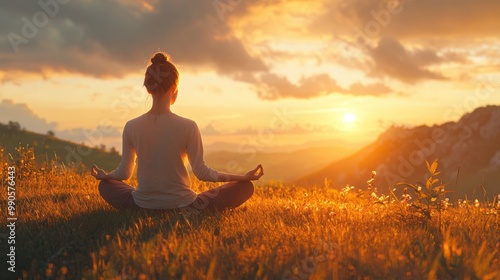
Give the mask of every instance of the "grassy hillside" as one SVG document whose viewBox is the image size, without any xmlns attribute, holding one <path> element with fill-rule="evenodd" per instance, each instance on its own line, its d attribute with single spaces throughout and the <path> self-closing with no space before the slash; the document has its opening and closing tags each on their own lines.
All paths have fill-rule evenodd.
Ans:
<svg viewBox="0 0 500 280">
<path fill-rule="evenodd" d="M 16 203 L 18 210 L 16 233 L 17 266 L 16 274 L 6 271 L 5 260 L 0 273 L 0 279 L 15 279 L 16 275 L 23 279 L 133 279 L 500 279 L 500 205 L 497 200 L 489 204 L 460 203 L 452 201 L 452 205 L 432 210 L 428 217 L 412 205 L 422 205 L 414 199 L 399 199 L 371 193 L 368 189 L 351 189 L 338 191 L 323 187 L 295 186 L 261 183 L 256 189 L 254 196 L 241 208 L 221 214 L 119 212 L 112 209 L 99 197 L 96 180 L 88 174 L 78 174 L 68 169 L 50 168 L 40 172 L 35 162 L 27 161 L 16 164 Z M 7 168 L 13 164 L 0 156 L 0 186 L 6 191 L 8 179 Z M 193 188 L 198 192 L 215 186 L 193 180 Z M 0 201 L 0 215 L 6 218 L 7 200 Z M 0 247 L 2 258 L 6 257 L 7 243 L 2 240 Z M 439 197 L 438 203 L 446 201 Z"/>
<path fill-rule="evenodd" d="M 6 125 L 0 124 L 0 147 L 4 149 L 5 155 L 11 154 L 15 160 L 19 159 L 19 155 L 16 148 L 32 149 L 36 158 L 41 162 L 50 161 L 54 160 L 61 164 L 68 165 L 75 165 L 80 166 L 82 163 L 87 169 L 94 163 L 107 170 L 111 170 L 117 167 L 122 157 L 116 153 L 112 153 L 98 149 L 86 147 L 82 145 L 62 140 L 55 137 L 44 135 L 18 129 L 11 128 Z"/>
</svg>

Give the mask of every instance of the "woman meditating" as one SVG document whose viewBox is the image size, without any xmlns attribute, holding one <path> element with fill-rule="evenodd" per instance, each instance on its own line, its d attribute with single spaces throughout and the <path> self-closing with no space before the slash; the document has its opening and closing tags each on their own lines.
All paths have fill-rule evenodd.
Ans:
<svg viewBox="0 0 500 280">
<path fill-rule="evenodd" d="M 151 59 L 151 63 L 146 70 L 144 84 L 153 101 L 151 109 L 144 114 L 127 122 L 123 131 L 123 139 L 122 160 L 118 168 L 108 173 L 93 164 L 91 173 L 97 180 L 102 180 L 99 185 L 99 191 L 104 200 L 117 209 L 190 209 L 214 211 L 221 211 L 239 206 L 251 197 L 254 191 L 252 180 L 258 180 L 264 173 L 261 165 L 243 175 L 238 175 L 222 173 L 208 167 L 204 162 L 202 140 L 198 126 L 194 121 L 174 114 L 169 107 L 175 103 L 178 93 L 179 74 L 174 64 L 170 62 L 164 53 L 156 53 Z M 186 165 L 186 156 L 196 177 L 203 181 L 216 182 L 228 182 L 222 186 L 197 194 L 190 188 L 190 181 Z M 121 181 L 132 177 L 136 162 L 138 187 L 134 188 Z"/>
</svg>

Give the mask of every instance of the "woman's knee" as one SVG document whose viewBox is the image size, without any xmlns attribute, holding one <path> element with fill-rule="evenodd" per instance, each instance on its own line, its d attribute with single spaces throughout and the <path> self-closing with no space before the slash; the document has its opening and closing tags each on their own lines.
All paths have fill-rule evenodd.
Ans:
<svg viewBox="0 0 500 280">
<path fill-rule="evenodd" d="M 251 197 L 253 195 L 255 187 L 252 181 L 244 181 L 239 183 L 241 183 L 240 189 L 241 188 L 245 194 L 247 194 L 248 197 Z"/>
<path fill-rule="evenodd" d="M 98 186 L 99 194 L 100 192 L 101 197 L 106 198 L 108 197 L 112 188 L 111 184 L 106 180 L 101 180 Z"/>
<path fill-rule="evenodd" d="M 98 190 L 101 196 L 102 196 L 102 194 L 106 187 L 104 184 L 104 182 L 105 181 L 101 180 L 98 185 Z"/>
</svg>

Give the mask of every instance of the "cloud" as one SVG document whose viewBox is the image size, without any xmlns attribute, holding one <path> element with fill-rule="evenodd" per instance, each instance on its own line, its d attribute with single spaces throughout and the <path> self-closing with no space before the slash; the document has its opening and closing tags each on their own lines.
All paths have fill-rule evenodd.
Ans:
<svg viewBox="0 0 500 280">
<path fill-rule="evenodd" d="M 355 83 L 347 88 L 339 86 L 329 75 L 305 73 L 303 78 L 295 83 L 272 72 L 287 65 L 316 61 L 317 65 L 324 67 L 341 65 L 382 81 L 387 77 L 411 84 L 426 80 L 443 80 L 461 76 L 451 74 L 442 67 L 451 62 L 466 65 L 475 54 L 467 51 L 482 45 L 497 47 L 500 27 L 500 2 L 489 0 L 414 0 L 334 0 L 308 1 L 261 0 L 249 1 L 219 1 L 230 5 L 222 20 L 214 1 L 201 1 L 194 4 L 189 1 L 149 1 L 117 0 L 107 1 L 87 0 L 58 4 L 58 11 L 28 39 L 23 33 L 27 21 L 34 23 L 34 15 L 44 11 L 37 1 L 5 1 L 0 9 L 0 34 L 15 33 L 26 38 L 28 42 L 19 44 L 19 53 L 15 54 L 8 36 L 0 36 L 0 82 L 13 81 L 27 73 L 48 76 L 54 72 L 81 74 L 100 78 L 119 77 L 132 73 L 143 73 L 148 56 L 159 49 L 168 52 L 182 70 L 204 71 L 210 70 L 255 87 L 260 99 L 273 100 L 284 98 L 313 98 L 329 94 L 368 95 L 378 96 L 391 93 L 391 89 L 379 82 L 372 84 Z M 491 51 L 480 61 L 496 65 L 500 56 L 499 52 Z M 339 43 L 354 46 L 357 51 L 339 49 L 334 45 Z M 336 49 L 331 59 L 323 52 L 328 49 Z M 43 0 L 44 3 L 60 3 L 55 0 Z"/>
<path fill-rule="evenodd" d="M 260 88 L 258 91 L 258 95 L 261 99 L 268 100 L 275 100 L 283 98 L 288 98 L 307 99 L 337 93 L 358 96 L 379 96 L 392 93 L 392 89 L 380 83 L 366 85 L 359 83 L 354 83 L 348 88 L 344 88 L 336 83 L 337 82 L 327 74 L 319 74 L 307 77 L 304 77 L 299 80 L 297 85 L 292 83 L 285 77 L 270 73 L 265 73 L 260 78 Z"/>
<path fill-rule="evenodd" d="M 209 136 L 220 135 L 223 133 L 217 129 L 212 122 L 208 124 L 200 129 L 200 133 L 205 136 Z"/>
<path fill-rule="evenodd" d="M 122 129 L 117 127 L 112 127 L 98 126 L 93 129 L 80 128 L 76 128 L 60 130 L 54 130 L 56 137 L 78 143 L 83 143 L 88 146 L 93 147 L 111 143 L 119 150 L 121 150 L 121 137 Z"/>
<path fill-rule="evenodd" d="M 24 18 L 33 24 L 35 14 L 44 11 L 37 2 L 23 1 L 11 1 L 4 3 L 0 9 L 0 33 L 5 34 L 14 33 L 25 38 L 28 42 L 17 45 L 19 52 L 15 55 L 9 39 L 3 36 L 0 40 L 0 71 L 12 71 L 17 70 L 36 73 L 45 72 L 67 72 L 88 75 L 102 78 L 111 77 L 119 77 L 132 72 L 138 72 L 145 67 L 148 56 L 159 49 L 168 52 L 176 63 L 185 68 L 197 68 L 210 67 L 220 73 L 227 74 L 248 71 L 261 71 L 267 68 L 262 60 L 249 54 L 240 40 L 233 36 L 227 22 L 220 20 L 211 1 L 202 1 L 194 5 L 188 1 L 151 1 L 149 5 L 139 4 L 132 1 L 71 1 L 67 4 L 58 6 L 58 12 L 48 19 L 47 23 L 37 29 L 33 36 L 23 35 Z"/>
<path fill-rule="evenodd" d="M 37 116 L 26 104 L 17 104 L 10 100 L 5 100 L 0 101 L 0 122 L 5 124 L 11 121 L 15 121 L 19 123 L 22 127 L 32 131 L 44 134 L 50 130 L 54 130 L 57 126 L 57 122 L 49 122 L 42 118 Z"/>
<path fill-rule="evenodd" d="M 263 128 L 257 128 L 252 126 L 248 126 L 244 128 L 240 128 L 231 134 L 238 135 L 260 135 L 264 133 L 269 133 L 272 131 L 273 134 L 281 135 L 296 134 L 322 133 L 326 132 L 331 131 L 331 127 L 323 125 L 313 125 L 309 123 L 305 124 L 301 124 L 295 123 L 297 124 L 290 125 L 279 129 Z"/>
<path fill-rule="evenodd" d="M 369 50 L 369 54 L 373 60 L 374 63 L 371 75 L 376 76 L 381 76 L 386 75 L 407 83 L 413 83 L 425 79 L 433 79 L 440 80 L 447 79 L 439 73 L 430 71 L 424 67 L 426 66 L 441 63 L 444 59 L 438 56 L 433 52 L 429 50 L 415 50 L 411 51 L 407 50 L 396 40 L 390 37 L 386 37 L 381 39 L 376 47 Z"/>
<path fill-rule="evenodd" d="M 474 50 L 485 47 L 495 49 L 500 41 L 497 35 L 500 28 L 500 2 L 489 0 L 470 1 L 466 0 L 443 0 L 439 1 L 425 0 L 405 0 L 401 1 L 383 0 L 325 0 L 324 9 L 307 28 L 317 38 L 329 38 L 334 42 L 345 43 L 347 51 L 336 52 L 336 60 L 346 67 L 362 71 L 373 77 L 389 77 L 411 84 L 419 81 L 452 78 L 458 78 L 469 72 L 470 61 L 474 58 Z M 492 66 L 500 59 L 500 53 L 490 52 L 476 64 Z M 444 74 L 449 63 L 461 64 L 464 73 L 456 75 Z M 456 73 L 456 67 L 451 72 Z"/>
<path fill-rule="evenodd" d="M 500 2 L 491 0 L 478 0 L 474 1 L 464 0 L 442 0 L 438 1 L 428 0 L 405 0 L 401 1 L 383 0 L 329 0 L 324 2 L 323 14 L 317 16 L 316 20 L 312 22 L 310 28 L 311 32 L 324 33 L 332 33 L 348 35 L 361 35 L 366 38 L 378 39 L 388 36 L 392 36 L 402 40 L 412 39 L 453 40 L 457 39 L 463 42 L 473 39 L 488 38 L 497 34 L 500 27 L 498 16 L 500 12 Z M 355 34 L 359 31 L 364 34 Z"/>
<path fill-rule="evenodd" d="M 350 87 L 348 92 L 353 95 L 372 96 L 381 96 L 389 94 L 393 92 L 393 90 L 387 86 L 381 83 L 377 83 L 365 85 L 361 83 L 355 83 L 350 86 Z"/>
<path fill-rule="evenodd" d="M 238 136 L 251 136 L 260 135 L 271 132 L 274 134 L 284 135 L 289 134 L 298 134 L 315 133 L 317 132 L 322 133 L 326 132 L 331 131 L 332 127 L 325 125 L 320 125 L 308 123 L 301 124 L 297 123 L 291 124 L 281 127 L 277 128 L 271 127 L 257 127 L 249 125 L 245 127 L 238 128 L 233 130 L 222 129 L 220 128 L 212 122 L 205 126 L 200 129 L 202 136 L 217 136 L 222 135 L 229 136 L 227 135 Z"/>
<path fill-rule="evenodd" d="M 260 80 L 262 83 L 262 88 L 258 93 L 260 98 L 268 100 L 275 100 L 281 98 L 291 97 L 298 98 L 310 98 L 325 95 L 331 92 L 341 90 L 341 88 L 337 85 L 336 81 L 326 74 L 320 74 L 301 79 L 298 85 L 292 84 L 287 78 L 271 73 L 261 75 Z"/>
<path fill-rule="evenodd" d="M 29 108 L 27 104 L 19 103 L 15 103 L 11 100 L 4 99 L 0 101 L 0 123 L 6 124 L 10 121 L 14 121 L 19 123 L 26 130 L 41 134 L 46 134 L 49 130 L 54 132 L 58 138 L 79 143 L 84 143 L 89 146 L 99 146 L 104 143 L 108 144 L 116 142 L 115 139 L 121 139 L 121 128 L 113 127 L 107 127 L 99 126 L 94 129 L 77 128 L 67 129 L 57 129 L 58 123 L 56 122 L 50 122 L 43 118 L 37 115 Z"/>
<path fill-rule="evenodd" d="M 428 38 L 438 36 L 445 40 L 452 39 L 457 39 L 461 41 L 471 39 L 486 38 L 498 33 L 500 26 L 500 22 L 497 17 L 500 13 L 500 2 L 492 0 L 478 0 L 474 1 L 462 0 L 443 0 L 439 1 L 425 0 L 420 0 L 416 1 L 406 1 L 400 16 L 394 16 L 391 23 L 387 27 L 387 34 L 391 34 L 400 37 L 398 38 L 424 37 Z"/>
</svg>

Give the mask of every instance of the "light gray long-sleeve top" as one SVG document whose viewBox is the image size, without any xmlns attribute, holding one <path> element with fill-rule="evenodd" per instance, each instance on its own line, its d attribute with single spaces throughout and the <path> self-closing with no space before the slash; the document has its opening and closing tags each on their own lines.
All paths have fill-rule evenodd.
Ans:
<svg viewBox="0 0 500 280">
<path fill-rule="evenodd" d="M 203 181 L 216 182 L 219 176 L 217 171 L 207 166 L 203 159 L 203 145 L 199 129 L 196 123 L 189 119 L 181 117 L 173 113 L 157 115 L 144 114 L 127 122 L 123 131 L 123 141 L 122 160 L 120 166 L 113 172 L 116 179 L 123 180 L 129 179 L 132 175 L 137 161 L 137 174 L 138 186 L 132 193 L 135 202 L 139 207 L 154 209 L 186 207 L 196 199 L 196 194 L 190 187 L 190 181 L 186 165 L 188 160 L 196 177 Z"/>
</svg>

